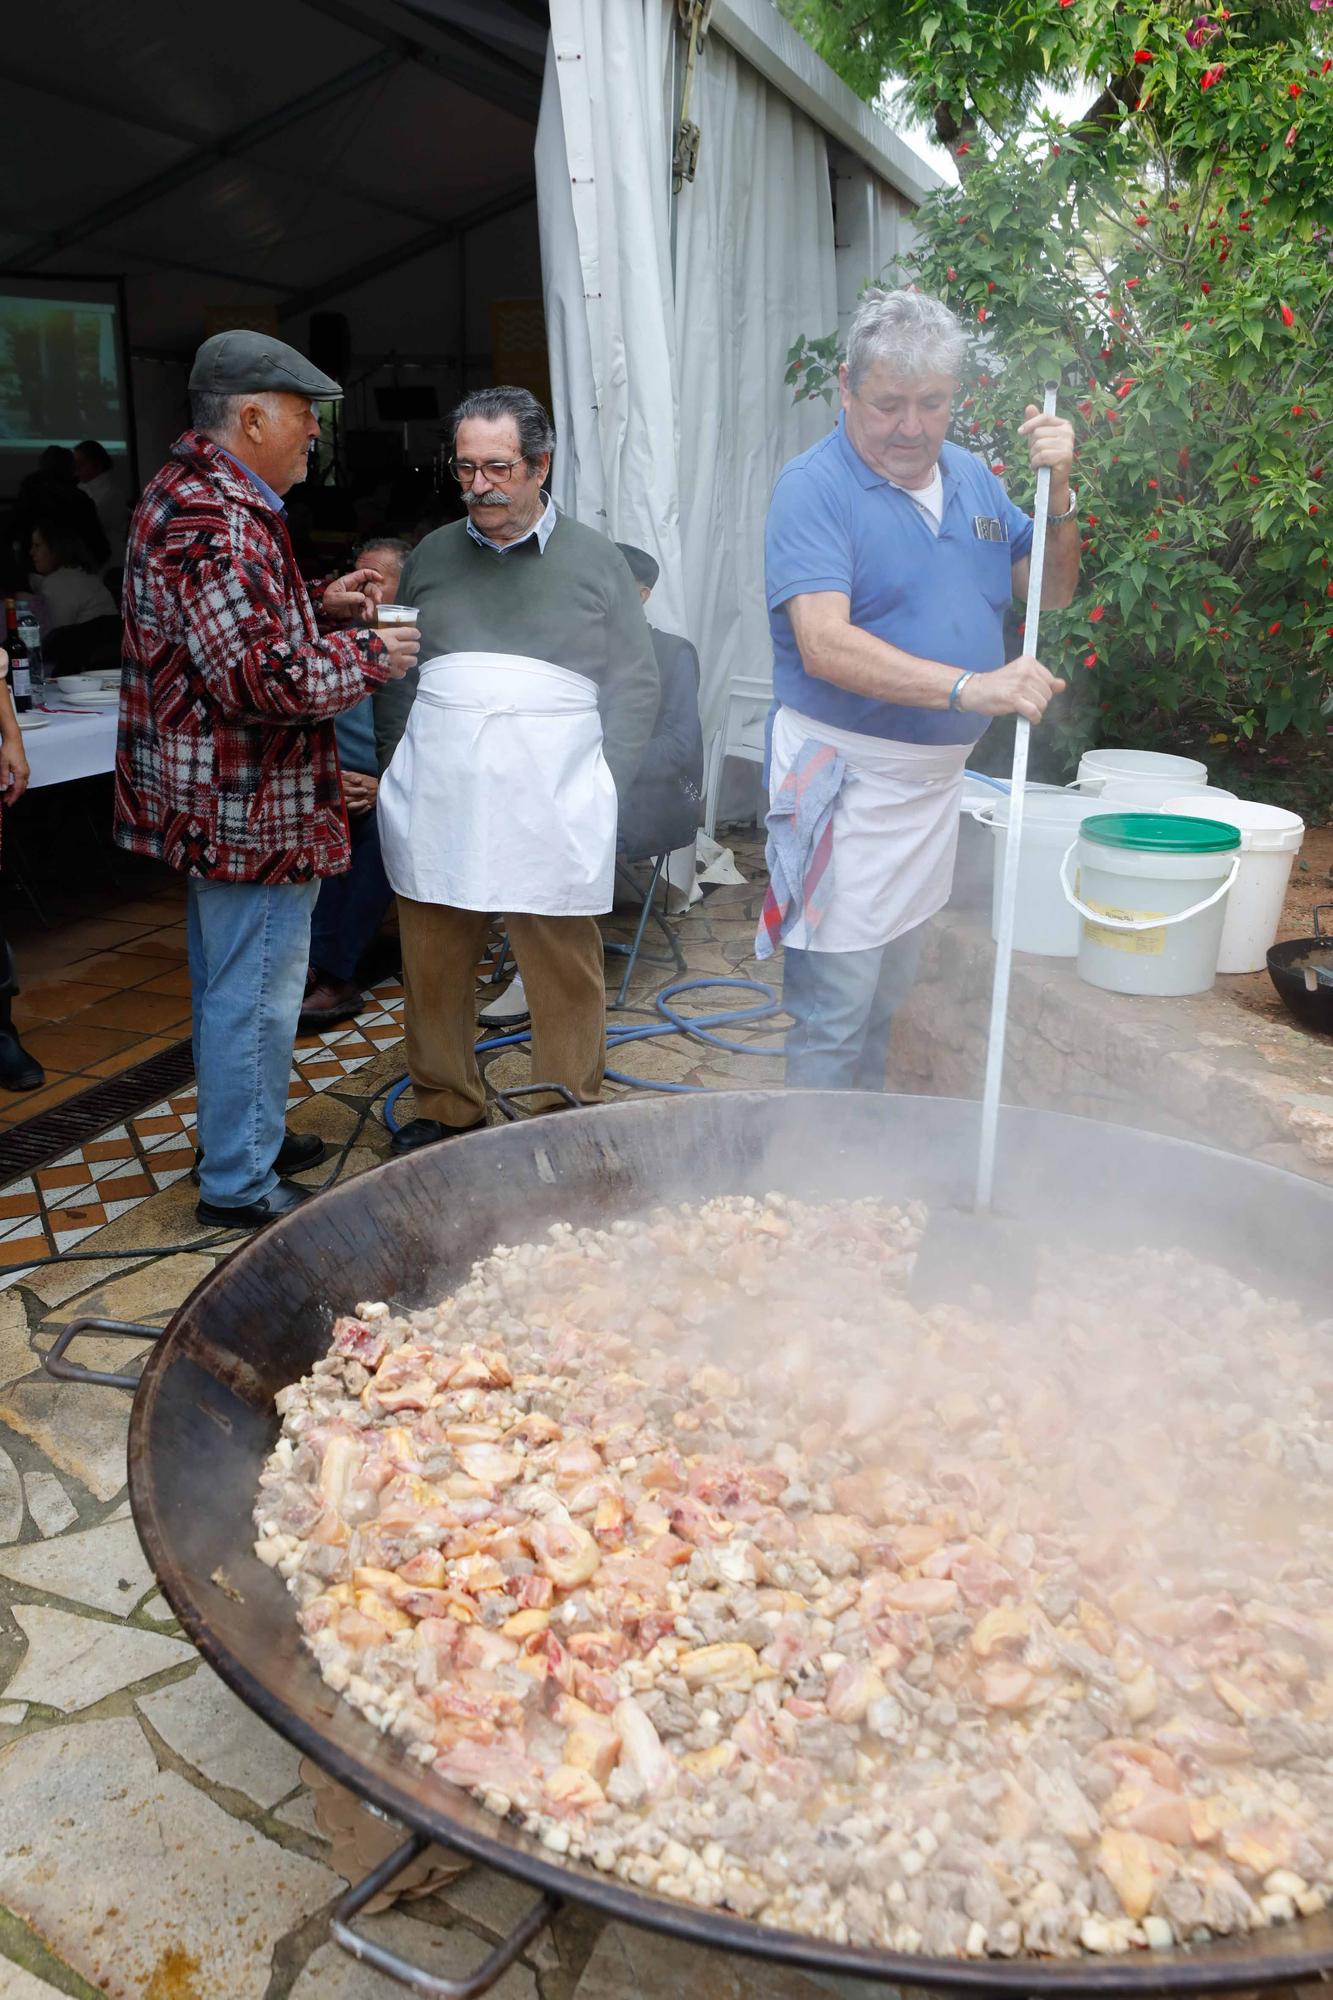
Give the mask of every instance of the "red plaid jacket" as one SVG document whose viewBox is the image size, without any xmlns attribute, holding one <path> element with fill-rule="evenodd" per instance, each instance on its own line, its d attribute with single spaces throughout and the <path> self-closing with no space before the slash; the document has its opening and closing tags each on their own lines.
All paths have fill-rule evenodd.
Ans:
<svg viewBox="0 0 1333 2000">
<path fill-rule="evenodd" d="M 371 630 L 352 628 L 322 637 L 281 516 L 269 509 L 255 485 L 203 435 L 187 430 L 142 496 L 131 523 L 124 600 L 125 643 L 115 782 L 115 839 L 132 852 L 159 858 L 188 875 L 233 882 L 296 883 L 345 871 L 351 856 L 332 719 L 387 680 L 387 650 Z"/>
</svg>

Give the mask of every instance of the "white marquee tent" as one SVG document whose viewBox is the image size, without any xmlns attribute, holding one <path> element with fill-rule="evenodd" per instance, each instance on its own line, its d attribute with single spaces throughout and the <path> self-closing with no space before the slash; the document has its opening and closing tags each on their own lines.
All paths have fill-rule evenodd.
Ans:
<svg viewBox="0 0 1333 2000">
<path fill-rule="evenodd" d="M 0 274 L 115 277 L 123 282 L 141 469 L 150 470 L 179 425 L 188 355 L 206 331 L 250 320 L 305 346 L 313 313 L 336 312 L 349 328 L 347 421 L 363 434 L 376 428 L 371 389 L 414 379 L 437 384 L 442 408 L 464 387 L 493 378 L 497 301 L 544 303 L 552 398 L 559 435 L 556 498 L 582 519 L 655 552 L 664 567 L 653 619 L 694 638 L 704 663 L 705 728 L 715 726 L 733 673 L 768 673 L 761 525 L 775 472 L 831 421 L 823 403 L 793 405 L 782 374 L 792 339 L 844 321 L 862 283 L 891 267 L 934 173 L 820 63 L 766 0 L 230 0 L 227 10 L 183 11 L 171 0 L 108 9 L 97 0 L 49 0 L 7 21 Z M 697 172 L 673 193 L 673 162 L 692 23 L 702 33 L 689 82 L 688 119 L 699 127 Z M 409 435 L 411 450 L 428 456 L 439 426 Z"/>
</svg>

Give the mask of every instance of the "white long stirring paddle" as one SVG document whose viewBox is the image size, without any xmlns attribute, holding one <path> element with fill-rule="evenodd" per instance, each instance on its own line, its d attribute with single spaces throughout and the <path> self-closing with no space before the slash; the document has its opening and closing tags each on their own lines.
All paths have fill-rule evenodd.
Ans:
<svg viewBox="0 0 1333 2000">
<path fill-rule="evenodd" d="M 1020 714 L 1016 722 L 1008 823 L 1004 845 L 998 930 L 982 1106 L 975 1207 L 986 1212 L 992 1207 L 997 1131 L 1004 1058 L 1030 736 L 1030 723 Z M 1038 469 L 1023 651 L 1037 656 L 1049 501 L 1050 468 Z M 1043 414 L 1055 414 L 1057 384 L 1046 383 Z"/>
</svg>

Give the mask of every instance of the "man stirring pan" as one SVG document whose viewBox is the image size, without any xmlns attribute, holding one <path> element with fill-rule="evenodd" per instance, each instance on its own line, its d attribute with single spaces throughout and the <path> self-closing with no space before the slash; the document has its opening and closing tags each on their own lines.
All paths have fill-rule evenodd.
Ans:
<svg viewBox="0 0 1333 2000">
<path fill-rule="evenodd" d="M 1003 621 L 1014 594 L 1026 597 L 1032 524 L 981 458 L 945 441 L 968 337 L 949 308 L 912 290 L 867 292 L 852 322 L 840 383 L 842 412 L 835 432 L 785 466 L 775 487 L 766 528 L 766 574 L 777 707 L 772 730 L 769 866 L 773 883 L 760 925 L 760 956 L 784 943 L 784 1003 L 794 1022 L 787 1041 L 786 1077 L 793 1087 L 884 1090 L 891 1018 L 913 983 L 924 923 L 946 903 L 951 889 L 965 757 L 993 717 L 1016 714 L 1036 724 L 1064 685 L 1031 655 L 1005 661 Z M 1067 606 L 1078 582 L 1079 542 L 1070 478 L 1074 439 L 1070 423 L 1029 406 L 1021 427 L 1033 468 L 1050 467 L 1050 506 L 1043 606 Z"/>
</svg>

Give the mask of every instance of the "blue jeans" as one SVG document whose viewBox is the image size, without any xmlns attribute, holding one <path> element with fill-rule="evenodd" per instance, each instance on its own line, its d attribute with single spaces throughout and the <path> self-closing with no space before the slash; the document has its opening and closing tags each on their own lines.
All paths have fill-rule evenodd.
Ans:
<svg viewBox="0 0 1333 2000">
<path fill-rule="evenodd" d="M 393 894 L 383 867 L 376 814 L 373 810 L 349 817 L 352 847 L 351 868 L 344 874 L 326 878 L 321 885 L 311 927 L 310 965 L 342 982 L 354 980 L 359 963 L 381 925 Z"/>
<path fill-rule="evenodd" d="M 262 1199 L 278 1184 L 273 1162 L 282 1143 L 294 1041 L 309 960 L 310 920 L 321 883 L 276 885 L 213 882 L 191 877 L 188 882 L 187 927 L 192 996 L 192 1036 L 198 1099 L 198 1143 L 202 1150 L 201 1197 L 221 1207 L 243 1206 Z"/>
<path fill-rule="evenodd" d="M 794 1024 L 787 1037 L 785 1078 L 788 1088 L 885 1091 L 891 1019 L 912 988 L 919 959 L 923 926 L 918 926 L 882 947 L 847 953 L 784 949 L 783 1003 Z"/>
</svg>

